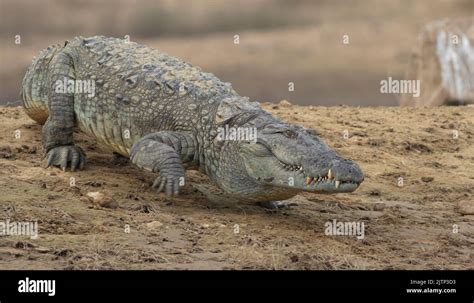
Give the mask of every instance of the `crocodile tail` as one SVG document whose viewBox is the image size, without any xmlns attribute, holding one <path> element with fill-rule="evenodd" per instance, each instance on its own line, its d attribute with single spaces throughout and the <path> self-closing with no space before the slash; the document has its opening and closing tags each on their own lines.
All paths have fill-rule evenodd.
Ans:
<svg viewBox="0 0 474 303">
<path fill-rule="evenodd" d="M 33 60 L 31 64 L 28 68 L 22 83 L 20 94 L 23 106 L 27 115 L 41 125 L 45 123 L 48 117 L 48 92 L 50 88 L 50 84 L 48 83 L 49 63 L 54 56 L 63 46 L 58 44 L 57 45 L 53 45 L 41 51 L 39 55 L 35 58 Z"/>
</svg>

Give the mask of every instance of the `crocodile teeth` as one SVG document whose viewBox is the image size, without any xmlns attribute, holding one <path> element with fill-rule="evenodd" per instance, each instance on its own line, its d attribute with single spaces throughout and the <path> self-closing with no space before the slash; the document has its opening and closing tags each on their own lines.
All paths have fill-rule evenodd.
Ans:
<svg viewBox="0 0 474 303">
<path fill-rule="evenodd" d="M 335 188 L 337 189 L 339 187 L 340 183 L 339 179 L 338 181 L 337 179 L 335 182 Z"/>
<path fill-rule="evenodd" d="M 329 169 L 328 174 L 329 175 L 327 175 L 329 179 L 332 179 L 332 173 L 331 169 Z"/>
<path fill-rule="evenodd" d="M 307 177 L 306 178 L 306 184 L 308 185 L 312 182 L 313 178 L 309 176 Z"/>
</svg>

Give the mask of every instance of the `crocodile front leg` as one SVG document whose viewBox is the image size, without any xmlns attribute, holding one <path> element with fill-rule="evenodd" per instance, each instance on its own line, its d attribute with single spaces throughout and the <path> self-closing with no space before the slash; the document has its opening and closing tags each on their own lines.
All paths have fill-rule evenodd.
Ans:
<svg viewBox="0 0 474 303">
<path fill-rule="evenodd" d="M 83 169 L 85 162 L 85 155 L 81 148 L 75 146 L 73 141 L 74 115 L 74 93 L 64 92 L 56 90 L 57 81 L 64 82 L 75 79 L 73 62 L 70 56 L 64 52 L 60 52 L 52 59 L 49 72 L 50 76 L 49 82 L 50 88 L 48 108 L 49 112 L 48 118 L 42 130 L 42 139 L 45 156 L 47 160 L 46 168 L 52 165 L 59 166 L 65 171 L 69 165 L 73 172 L 76 168 Z"/>
<path fill-rule="evenodd" d="M 132 146 L 130 156 L 131 161 L 140 168 L 156 173 L 160 174 L 153 184 L 153 188 L 156 188 L 158 192 L 165 191 L 167 195 L 177 195 L 179 192 L 179 187 L 185 184 L 185 168 L 197 165 L 197 148 L 196 141 L 191 134 L 168 131 L 160 131 L 160 132 L 149 134 L 143 137 Z"/>
</svg>

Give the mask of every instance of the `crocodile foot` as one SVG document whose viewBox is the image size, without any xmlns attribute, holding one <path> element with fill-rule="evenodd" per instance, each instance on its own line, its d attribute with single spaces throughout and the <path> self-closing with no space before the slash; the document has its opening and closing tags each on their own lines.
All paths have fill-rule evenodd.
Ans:
<svg viewBox="0 0 474 303">
<path fill-rule="evenodd" d="M 152 186 L 158 193 L 164 191 L 167 196 L 174 196 L 178 195 L 180 186 L 184 181 L 185 176 L 183 171 L 179 171 L 172 174 L 160 171 L 160 176 L 156 178 Z"/>
<path fill-rule="evenodd" d="M 68 166 L 71 168 L 71 172 L 77 169 L 83 170 L 86 160 L 85 153 L 80 147 L 72 145 L 67 146 L 59 146 L 52 149 L 47 153 L 45 157 L 47 160 L 46 168 L 53 166 L 59 166 L 64 172 Z"/>
</svg>

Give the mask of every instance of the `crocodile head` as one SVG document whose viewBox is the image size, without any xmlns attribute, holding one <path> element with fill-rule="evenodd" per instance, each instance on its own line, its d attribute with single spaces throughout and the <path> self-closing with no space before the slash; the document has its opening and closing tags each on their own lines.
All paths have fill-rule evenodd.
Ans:
<svg viewBox="0 0 474 303">
<path fill-rule="evenodd" d="M 241 143 L 240 152 L 248 175 L 264 186 L 283 188 L 287 190 L 306 191 L 325 193 L 351 192 L 357 189 L 364 179 L 363 173 L 356 163 L 341 156 L 325 144 L 317 135 L 315 131 L 299 126 L 286 124 L 278 120 L 261 125 L 257 129 L 257 139 L 252 142 Z"/>
<path fill-rule="evenodd" d="M 219 105 L 215 121 L 221 130 L 229 128 L 240 130 L 244 133 L 253 134 L 252 138 L 240 138 L 244 140 L 219 141 L 215 136 L 216 156 L 210 154 L 209 158 L 219 159 L 210 174 L 214 180 L 225 193 L 240 200 L 255 201 L 274 201 L 287 199 L 302 191 L 325 193 L 352 192 L 357 189 L 364 179 L 363 173 L 356 163 L 342 157 L 324 143 L 318 136 L 314 130 L 295 125 L 287 124 L 263 110 L 255 103 L 247 102 L 236 97 L 230 100 L 225 100 Z"/>
</svg>

